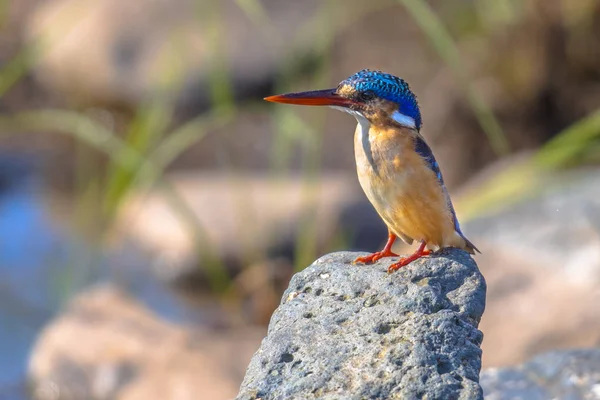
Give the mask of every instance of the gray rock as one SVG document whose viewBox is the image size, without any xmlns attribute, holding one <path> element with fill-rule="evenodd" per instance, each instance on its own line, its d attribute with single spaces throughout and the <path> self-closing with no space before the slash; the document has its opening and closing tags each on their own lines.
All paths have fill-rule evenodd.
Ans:
<svg viewBox="0 0 600 400">
<path fill-rule="evenodd" d="M 584 350 L 556 351 L 536 357 L 532 360 L 520 366 L 511 368 L 491 368 L 484 371 L 481 375 L 481 383 L 487 400 L 535 400 L 558 399 L 578 400 L 580 399 L 600 399 L 600 349 L 588 349 Z"/>
<path fill-rule="evenodd" d="M 251 361 L 237 400 L 262 399 L 482 399 L 482 391 L 478 383 L 481 364 L 480 346 L 483 336 L 477 327 L 485 307 L 486 284 L 474 261 L 462 250 L 450 249 L 438 255 L 421 259 L 391 275 L 386 272 L 390 259 L 373 265 L 355 265 L 351 263 L 360 253 L 343 252 L 326 255 L 293 277 L 279 307 L 272 316 L 267 336 Z"/>
</svg>

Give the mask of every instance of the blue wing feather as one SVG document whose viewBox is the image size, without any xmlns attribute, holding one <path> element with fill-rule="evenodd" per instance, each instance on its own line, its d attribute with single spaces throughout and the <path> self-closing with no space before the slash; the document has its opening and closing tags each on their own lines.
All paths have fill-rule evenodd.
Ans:
<svg viewBox="0 0 600 400">
<path fill-rule="evenodd" d="M 426 162 L 429 168 L 435 173 L 439 183 L 443 191 L 447 204 L 452 216 L 455 229 L 462 236 L 464 236 L 462 232 L 452 203 L 448 192 L 445 186 L 440 168 L 430 148 L 421 136 L 417 136 L 415 142 L 415 150 Z"/>
<path fill-rule="evenodd" d="M 445 186 L 439 165 L 436 160 L 430 148 L 421 136 L 417 136 L 415 142 L 415 150 L 426 162 L 429 168 L 435 173 L 444 194 L 447 204 L 452 216 L 455 231 L 465 240 L 467 247 L 472 254 L 479 251 L 465 236 L 462 232 L 452 203 L 448 192 Z"/>
</svg>

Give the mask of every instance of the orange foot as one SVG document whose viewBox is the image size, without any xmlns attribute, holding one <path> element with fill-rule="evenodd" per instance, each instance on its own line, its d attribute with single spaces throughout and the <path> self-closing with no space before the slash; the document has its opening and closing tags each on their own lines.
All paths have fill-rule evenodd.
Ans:
<svg viewBox="0 0 600 400">
<path fill-rule="evenodd" d="M 390 232 L 388 235 L 388 240 L 383 250 L 372 254 L 368 256 L 358 257 L 353 263 L 371 263 L 375 262 L 384 257 L 394 257 L 399 255 L 392 252 L 391 249 L 396 239 L 396 235 Z"/>
<path fill-rule="evenodd" d="M 381 250 L 383 251 L 376 252 L 372 254 L 367 256 L 359 257 L 353 262 L 357 263 L 373 263 L 384 257 L 397 257 L 398 255 L 390 251 Z"/>
<path fill-rule="evenodd" d="M 393 264 L 388 267 L 388 273 L 392 273 L 418 259 L 431 253 L 430 250 L 425 250 L 426 243 L 422 242 L 419 248 L 410 256 L 401 258 L 398 262 Z"/>
</svg>

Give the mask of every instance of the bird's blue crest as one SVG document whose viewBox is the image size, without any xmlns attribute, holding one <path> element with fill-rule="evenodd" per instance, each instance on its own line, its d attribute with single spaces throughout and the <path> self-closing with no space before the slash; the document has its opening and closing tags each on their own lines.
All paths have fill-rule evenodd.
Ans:
<svg viewBox="0 0 600 400">
<path fill-rule="evenodd" d="M 371 91 L 378 97 L 397 103 L 399 107 L 398 111 L 402 114 L 414 119 L 417 130 L 421 129 L 421 115 L 415 94 L 411 90 L 407 82 L 400 78 L 380 71 L 364 69 L 351 76 L 340 83 L 340 86 L 347 85 L 354 87 L 358 92 Z"/>
</svg>

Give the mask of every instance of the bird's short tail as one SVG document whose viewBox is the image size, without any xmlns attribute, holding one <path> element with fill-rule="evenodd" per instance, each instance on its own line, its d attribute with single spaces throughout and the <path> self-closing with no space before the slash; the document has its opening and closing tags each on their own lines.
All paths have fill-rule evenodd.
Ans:
<svg viewBox="0 0 600 400">
<path fill-rule="evenodd" d="M 467 239 L 464 235 L 460 234 L 460 235 L 464 241 L 465 245 L 464 249 L 471 254 L 481 253 L 481 252 L 472 242 Z"/>
</svg>

